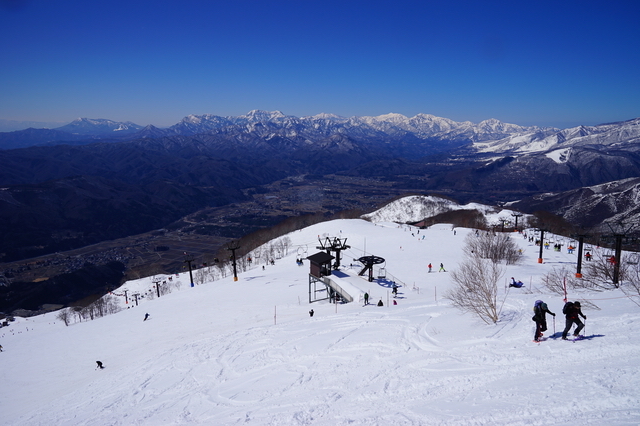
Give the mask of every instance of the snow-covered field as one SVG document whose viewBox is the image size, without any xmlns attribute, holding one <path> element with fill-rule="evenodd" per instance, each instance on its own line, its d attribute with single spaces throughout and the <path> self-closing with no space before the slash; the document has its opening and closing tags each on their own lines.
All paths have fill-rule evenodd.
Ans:
<svg viewBox="0 0 640 426">
<path fill-rule="evenodd" d="M 587 339 L 575 342 L 559 340 L 564 323 L 562 298 L 545 291 L 540 278 L 554 266 L 575 264 L 575 254 L 545 250 L 545 264 L 537 264 L 538 249 L 517 233 L 511 236 L 523 249 L 523 263 L 508 268 L 503 281 L 513 276 L 525 282 L 526 288 L 509 290 L 499 324 L 486 326 L 480 319 L 452 308 L 443 295 L 451 284 L 449 272 L 437 272 L 440 262 L 450 272 L 462 259 L 462 246 L 467 230 L 440 224 L 422 231 L 390 223 L 373 223 L 361 220 L 335 220 L 292 233 L 289 254 L 264 268 L 256 263 L 235 282 L 230 277 L 190 288 L 186 274 L 181 274 L 182 289 L 156 299 L 141 299 L 140 305 L 100 319 L 65 326 L 54 313 L 16 321 L 0 330 L 0 424 L 8 425 L 320 425 L 640 425 L 640 309 L 620 292 L 569 294 L 569 299 L 589 299 L 601 309 L 585 309 Z M 344 253 L 340 274 L 361 292 L 353 303 L 334 305 L 325 301 L 309 304 L 308 261 L 299 267 L 295 261 L 300 251 L 315 254 L 319 236 L 346 238 L 351 248 Z M 353 260 L 366 253 L 384 257 L 387 280 L 381 283 L 358 277 Z M 558 316 L 549 320 L 548 341 L 533 343 L 532 307 L 536 299 L 543 299 Z M 390 304 L 389 279 L 402 283 L 396 305 Z M 130 289 L 150 289 L 150 278 L 124 284 Z M 364 307 L 360 296 L 367 290 L 374 304 Z M 106 369 L 96 370 L 96 360 L 103 361 Z M 427 273 L 428 262 L 434 264 L 434 272 Z M 374 305 L 382 298 L 384 307 Z M 500 297 L 506 292 L 502 282 Z"/>
</svg>

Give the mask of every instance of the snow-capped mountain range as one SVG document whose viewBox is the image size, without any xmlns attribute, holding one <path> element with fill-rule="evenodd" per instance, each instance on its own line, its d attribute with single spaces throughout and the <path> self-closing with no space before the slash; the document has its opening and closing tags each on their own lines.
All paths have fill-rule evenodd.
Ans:
<svg viewBox="0 0 640 426">
<path fill-rule="evenodd" d="M 596 126 L 580 126 L 553 132 L 545 131 L 538 131 L 512 135 L 498 140 L 474 142 L 473 147 L 477 152 L 482 153 L 524 154 L 545 152 L 548 157 L 560 162 L 565 162 L 573 147 L 582 147 L 606 145 L 612 148 L 623 148 L 627 145 L 640 142 L 640 118 L 617 123 L 604 124 Z"/>
<path fill-rule="evenodd" d="M 430 141 L 429 148 L 433 148 L 433 142 L 437 142 L 448 150 L 464 146 L 467 153 L 482 155 L 523 155 L 535 153 L 545 153 L 550 158 L 560 162 L 566 161 L 573 148 L 600 145 L 615 147 L 639 142 L 640 136 L 640 118 L 595 126 L 581 126 L 565 129 L 531 126 L 521 126 L 490 119 L 475 123 L 468 121 L 458 122 L 450 119 L 422 113 L 411 117 L 395 113 L 373 116 L 342 117 L 334 114 L 323 113 L 311 116 L 298 117 L 278 111 L 252 110 L 246 114 L 238 116 L 220 116 L 211 114 L 189 115 L 174 125 L 167 128 L 158 128 L 151 125 L 143 127 L 131 122 L 120 122 L 104 119 L 79 118 L 68 124 L 53 130 L 69 133 L 68 141 L 75 141 L 80 136 L 86 136 L 88 140 L 103 138 L 134 140 L 179 136 L 209 135 L 239 138 L 243 135 L 251 135 L 267 139 L 278 137 L 301 139 L 307 144 L 319 143 L 328 138 L 349 138 L 359 140 L 383 140 L 387 143 L 418 144 Z M 0 133 L 0 148 L 5 149 L 54 143 L 65 140 L 64 134 L 56 133 L 46 129 L 30 129 L 30 132 L 24 131 Z M 41 135 L 36 130 L 42 130 Z"/>
<path fill-rule="evenodd" d="M 220 116 L 209 114 L 187 116 L 174 125 L 163 129 L 151 125 L 143 127 L 131 122 L 117 122 L 113 120 L 80 118 L 64 126 L 55 129 L 75 136 L 82 135 L 92 138 L 124 138 L 128 139 L 165 137 L 172 136 L 189 136 L 203 134 L 258 134 L 264 137 L 303 137 L 312 142 L 320 138 L 343 136 L 358 138 L 417 139 L 415 140 L 436 139 L 442 141 L 452 141 L 457 145 L 471 142 L 494 141 L 514 135 L 537 133 L 551 133 L 558 130 L 551 128 L 527 127 L 505 123 L 495 119 L 490 119 L 477 123 L 468 121 L 460 122 L 428 114 L 418 114 L 412 117 L 391 113 L 377 116 L 347 117 L 324 113 L 312 116 L 298 117 L 275 111 L 254 110 L 244 115 L 236 116 Z M 38 138 L 31 134 L 23 134 L 24 130 L 4 134 L 0 132 L 0 148 L 8 149 L 65 140 L 64 135 L 59 134 Z M 70 135 L 67 140 L 74 140 Z"/>
<path fill-rule="evenodd" d="M 189 115 L 180 122 L 166 129 L 167 135 L 171 133 L 185 135 L 212 132 L 233 128 L 237 130 L 255 131 L 257 125 L 266 125 L 274 134 L 277 129 L 285 130 L 277 133 L 288 136 L 297 136 L 301 134 L 312 136 L 329 136 L 333 134 L 354 134 L 380 136 L 381 134 L 398 137 L 412 135 L 420 139 L 436 137 L 441 139 L 481 141 L 492 140 L 516 133 L 544 132 L 558 129 L 531 127 L 526 127 L 501 122 L 495 119 L 489 119 L 476 124 L 469 121 L 461 122 L 428 114 L 418 114 L 412 117 L 407 117 L 401 114 L 391 113 L 377 116 L 345 117 L 325 113 L 312 116 L 298 117 L 285 114 L 279 111 L 268 111 L 254 110 L 244 115 L 233 117 L 224 117 L 212 115 Z"/>
</svg>

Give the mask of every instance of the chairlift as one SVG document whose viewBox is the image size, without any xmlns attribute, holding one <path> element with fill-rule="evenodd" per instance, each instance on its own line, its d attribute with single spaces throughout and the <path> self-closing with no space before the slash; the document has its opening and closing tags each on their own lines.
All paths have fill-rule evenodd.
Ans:
<svg viewBox="0 0 640 426">
<path fill-rule="evenodd" d="M 383 263 L 382 262 L 378 268 L 378 273 L 377 275 L 378 279 L 385 279 L 386 277 L 386 259 Z"/>
</svg>

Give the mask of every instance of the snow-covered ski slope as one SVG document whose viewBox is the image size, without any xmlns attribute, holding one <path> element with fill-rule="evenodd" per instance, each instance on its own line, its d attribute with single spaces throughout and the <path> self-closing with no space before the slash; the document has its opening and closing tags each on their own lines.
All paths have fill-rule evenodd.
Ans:
<svg viewBox="0 0 640 426">
<path fill-rule="evenodd" d="M 18 320 L 0 331 L 0 424 L 5 425 L 308 425 L 629 425 L 640 423 L 640 309 L 620 292 L 569 294 L 570 299 L 589 299 L 601 309 L 585 309 L 587 339 L 575 342 L 559 340 L 563 325 L 562 298 L 545 292 L 540 277 L 554 267 L 574 264 L 576 255 L 545 250 L 545 264 L 537 264 L 538 249 L 518 234 L 511 235 L 524 251 L 521 265 L 507 267 L 504 283 L 512 276 L 525 282 L 525 288 L 509 290 L 499 324 L 486 326 L 480 319 L 452 308 L 443 296 L 450 284 L 450 272 L 436 273 L 441 262 L 449 272 L 462 260 L 462 244 L 469 230 L 438 224 L 427 230 L 361 220 L 335 220 L 289 234 L 292 244 L 288 254 L 271 265 L 256 264 L 235 282 L 231 277 L 189 288 L 187 274 L 180 274 L 182 289 L 153 300 L 141 299 L 140 305 L 100 319 L 65 326 L 51 314 Z M 344 252 L 342 275 L 356 275 L 353 259 L 368 253 L 386 258 L 386 273 L 401 282 L 397 306 L 389 305 L 389 281 L 383 285 L 358 277 L 343 278 L 371 295 L 372 305 L 364 306 L 354 294 L 356 302 L 336 306 L 326 302 L 308 303 L 308 260 L 300 267 L 295 262 L 299 250 L 314 255 L 319 239 L 327 236 L 344 238 L 352 248 Z M 548 340 L 533 344 L 532 307 L 536 299 L 544 299 L 558 316 L 549 320 Z M 131 290 L 151 288 L 150 278 L 124 284 Z M 96 360 L 104 362 L 105 370 L 96 370 Z M 434 272 L 427 273 L 428 262 L 434 265 Z M 501 282 L 500 298 L 507 291 Z M 382 298 L 385 307 L 374 306 Z"/>
</svg>

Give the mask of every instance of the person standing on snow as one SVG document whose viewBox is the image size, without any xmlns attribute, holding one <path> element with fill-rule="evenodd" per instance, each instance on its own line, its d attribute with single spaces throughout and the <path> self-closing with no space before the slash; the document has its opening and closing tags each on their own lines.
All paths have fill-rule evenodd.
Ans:
<svg viewBox="0 0 640 426">
<path fill-rule="evenodd" d="M 430 262 L 428 266 L 429 271 L 428 271 L 429 273 L 432 272 L 432 265 Z"/>
<path fill-rule="evenodd" d="M 576 337 L 578 336 L 580 331 L 584 328 L 584 324 L 582 322 L 579 317 L 582 316 L 586 320 L 587 317 L 583 314 L 581 310 L 581 306 L 580 302 L 576 301 L 577 302 L 567 302 L 563 309 L 563 313 L 565 314 L 566 318 L 565 328 L 562 335 L 562 340 L 567 340 L 567 335 L 574 323 L 577 325 L 573 335 Z"/>
<path fill-rule="evenodd" d="M 446 272 L 445 268 L 444 267 L 442 262 L 440 265 L 439 273 L 440 272 Z"/>
<path fill-rule="evenodd" d="M 365 291 L 364 298 L 365 305 L 368 305 L 369 303 L 369 294 L 366 292 Z"/>
<path fill-rule="evenodd" d="M 540 300 L 537 300 L 535 303 L 533 310 L 534 310 L 534 315 L 532 318 L 536 323 L 536 330 L 534 336 L 534 341 L 538 342 L 542 336 L 543 332 L 547 330 L 546 317 L 546 312 L 555 317 L 556 314 L 548 310 L 547 304 Z"/>
</svg>

